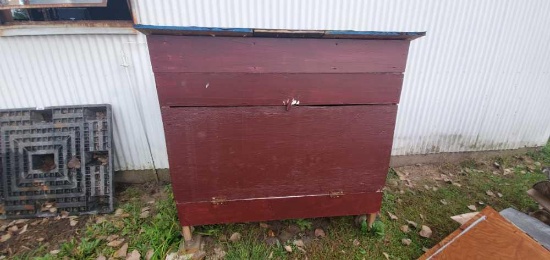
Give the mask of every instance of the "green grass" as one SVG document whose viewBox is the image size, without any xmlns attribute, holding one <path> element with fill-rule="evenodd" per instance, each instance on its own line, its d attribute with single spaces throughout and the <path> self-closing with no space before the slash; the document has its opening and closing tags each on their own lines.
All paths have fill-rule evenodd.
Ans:
<svg viewBox="0 0 550 260">
<path fill-rule="evenodd" d="M 112 235 L 118 235 L 124 238 L 129 244 L 128 252 L 137 249 L 144 258 L 148 250 L 155 250 L 152 259 L 164 259 L 166 254 L 177 249 L 181 240 L 180 227 L 178 221 L 172 193 L 168 185 L 165 192 L 169 194 L 168 197 L 157 201 L 154 205 L 146 204 L 139 199 L 142 194 L 142 192 L 134 188 L 129 188 L 120 196 L 131 198 L 128 202 L 120 205 L 124 212 L 129 213 L 130 217 L 120 218 L 110 216 L 105 222 L 98 224 L 92 221 L 88 223 L 85 230 L 79 238 L 74 238 L 70 241 L 60 245 L 60 251 L 57 255 L 52 255 L 40 248 L 15 257 L 15 259 L 28 259 L 33 257 L 36 259 L 96 259 L 98 255 L 103 255 L 108 258 L 113 255 L 117 248 L 112 248 L 107 246 L 107 241 L 100 238 Z M 140 218 L 141 209 L 146 206 L 152 207 L 151 216 L 145 219 Z M 38 255 L 44 255 L 41 257 L 35 257 Z"/>
<path fill-rule="evenodd" d="M 430 248 L 460 226 L 449 218 L 458 214 L 469 212 L 468 205 L 476 205 L 479 211 L 488 204 L 497 210 L 513 207 L 521 211 L 526 212 L 537 209 L 537 204 L 524 193 L 535 183 L 546 178 L 538 169 L 532 172 L 525 171 L 526 166 L 511 158 L 494 158 L 504 167 L 511 167 L 514 173 L 506 176 L 493 174 L 491 168 L 476 161 L 470 160 L 453 167 L 453 181 L 461 184 L 461 187 L 439 181 L 428 179 L 415 182 L 415 188 L 409 188 L 400 183 L 396 173 L 391 170 L 388 176 L 388 186 L 384 193 L 383 204 L 379 221 L 374 228 L 367 231 L 354 225 L 353 217 L 330 217 L 325 238 L 315 240 L 305 247 L 306 253 L 302 252 L 288 241 L 281 241 L 281 245 L 269 246 L 263 241 L 267 231 L 256 223 L 200 226 L 194 232 L 213 238 L 208 249 L 210 253 L 213 247 L 221 247 L 227 253 L 225 259 L 304 259 L 307 255 L 307 259 L 385 259 L 383 253 L 389 254 L 391 259 L 409 259 L 416 258 L 423 254 L 423 248 Z M 116 249 L 106 246 L 107 242 L 99 238 L 115 234 L 124 237 L 129 244 L 128 253 L 137 248 L 143 258 L 148 250 L 154 249 L 153 259 L 163 259 L 167 253 L 176 251 L 181 240 L 180 229 L 170 187 L 166 188 L 167 197 L 156 201 L 156 205 L 149 205 L 139 199 L 142 194 L 140 189 L 130 187 L 119 196 L 132 199 L 118 206 L 131 215 L 125 218 L 108 217 L 108 221 L 98 224 L 90 222 L 80 236 L 60 245 L 60 253 L 54 256 L 49 254 L 42 248 L 37 248 L 15 257 L 13 259 L 61 259 L 65 257 L 71 259 L 94 259 L 99 255 L 112 256 Z M 550 145 L 539 151 L 528 155 L 544 165 L 550 164 Z M 295 225 L 305 232 L 312 229 L 313 221 L 308 219 L 282 221 L 283 225 Z M 406 223 L 406 219 L 420 224 L 418 229 L 411 228 L 411 232 L 403 233 L 399 228 Z M 421 238 L 418 233 L 421 225 L 428 225 L 434 234 L 429 238 Z M 219 241 L 222 236 L 228 238 L 235 232 L 239 232 L 242 236 L 241 240 L 235 242 Z M 152 215 L 146 219 L 139 219 L 141 209 L 146 206 L 152 207 Z M 412 243 L 408 246 L 402 245 L 402 238 L 412 239 Z M 294 251 L 289 253 L 284 250 L 283 245 L 291 245 Z M 486 194 L 487 190 L 504 195 L 492 197 Z M 396 215 L 399 220 L 389 220 L 388 211 Z M 437 186 L 437 191 L 424 189 L 424 185 L 431 187 Z M 443 205 L 440 201 L 444 199 L 449 204 Z M 360 245 L 354 245 L 354 240 L 358 241 Z M 477 204 L 482 200 L 486 205 Z"/>
</svg>

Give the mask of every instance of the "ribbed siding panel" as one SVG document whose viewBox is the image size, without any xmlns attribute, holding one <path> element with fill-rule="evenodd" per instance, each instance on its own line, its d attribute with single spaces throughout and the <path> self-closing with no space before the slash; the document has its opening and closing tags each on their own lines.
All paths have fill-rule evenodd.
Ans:
<svg viewBox="0 0 550 260">
<path fill-rule="evenodd" d="M 544 145 L 550 134 L 550 50 L 547 46 L 550 41 L 550 2 L 543 0 L 534 1 L 500 0 L 475 1 L 399 0 L 351 0 L 347 1 L 329 0 L 270 0 L 236 0 L 232 1 L 210 0 L 168 0 L 160 1 L 134 0 L 137 11 L 136 23 L 149 25 L 264 28 L 281 29 L 316 29 L 386 31 L 427 31 L 427 37 L 412 41 L 399 111 L 393 150 L 393 155 L 508 149 Z"/>
<path fill-rule="evenodd" d="M 117 170 L 133 170 L 153 168 L 147 137 L 149 138 L 152 152 L 157 168 L 168 168 L 167 158 L 160 111 L 145 36 L 140 35 L 68 35 L 34 36 L 0 37 L 0 109 L 26 107 L 41 107 L 65 105 L 112 103 L 114 118 L 114 135 L 116 155 L 115 164 Z M 145 129 L 142 123 L 141 118 L 145 119 Z"/>
</svg>

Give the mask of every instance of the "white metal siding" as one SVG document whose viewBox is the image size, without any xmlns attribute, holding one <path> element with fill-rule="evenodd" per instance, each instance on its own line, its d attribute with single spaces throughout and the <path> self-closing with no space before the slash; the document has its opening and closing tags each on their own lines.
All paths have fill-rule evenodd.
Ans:
<svg viewBox="0 0 550 260">
<path fill-rule="evenodd" d="M 153 165 L 146 136 L 149 140 L 154 160 L 157 168 L 168 168 L 167 158 L 160 111 L 145 37 L 139 33 L 131 35 L 65 35 L 0 37 L 0 109 L 24 107 L 42 107 L 63 105 L 112 103 L 114 118 L 114 135 L 116 154 L 115 169 L 151 169 Z M 142 124 L 140 113 L 145 121 L 145 129 Z M 147 136 L 143 130 L 147 129 Z"/>
<path fill-rule="evenodd" d="M 276 0 L 190 0 L 186 1 L 174 0 L 155 1 L 133 0 L 137 23 L 149 25 L 297 29 L 363 30 L 370 31 L 427 31 L 427 36 L 412 42 L 399 111 L 393 150 L 394 155 L 505 149 L 544 145 L 550 134 L 550 50 L 548 46 L 550 39 L 550 1 L 488 0 L 483 1 L 399 0 Z"/>
</svg>

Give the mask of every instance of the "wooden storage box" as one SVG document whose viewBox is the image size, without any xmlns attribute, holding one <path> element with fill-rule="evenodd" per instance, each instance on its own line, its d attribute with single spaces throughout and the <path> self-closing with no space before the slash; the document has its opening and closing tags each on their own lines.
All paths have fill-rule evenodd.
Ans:
<svg viewBox="0 0 550 260">
<path fill-rule="evenodd" d="M 180 221 L 183 226 L 236 222 L 261 221 L 278 219 L 367 214 L 379 212 L 390 158 L 396 114 L 410 40 L 423 34 L 417 33 L 339 32 L 331 31 L 289 32 L 241 29 L 237 30 L 209 29 L 176 30 L 177 35 L 157 35 L 165 32 L 149 28 L 148 43 L 160 101 L 168 150 L 171 178 Z"/>
</svg>

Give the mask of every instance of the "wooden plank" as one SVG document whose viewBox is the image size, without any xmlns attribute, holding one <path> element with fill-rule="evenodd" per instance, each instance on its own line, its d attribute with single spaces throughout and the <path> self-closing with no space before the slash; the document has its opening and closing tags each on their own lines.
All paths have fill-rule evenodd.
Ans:
<svg viewBox="0 0 550 260">
<path fill-rule="evenodd" d="M 531 189 L 527 191 L 528 195 L 532 198 L 538 203 L 545 209 L 549 211 L 550 211 L 550 199 L 549 199 L 534 189 Z"/>
<path fill-rule="evenodd" d="M 326 195 L 297 197 L 270 198 L 250 200 L 242 200 L 228 201 L 222 204 L 215 205 L 209 202 L 187 203 L 177 203 L 178 214 L 181 225 L 185 226 L 190 225 L 199 225 L 223 223 L 246 222 L 301 218 L 307 218 L 352 215 L 359 215 L 376 212 L 380 209 L 382 197 L 382 192 L 371 192 L 369 193 L 349 194 L 335 198 Z"/>
<path fill-rule="evenodd" d="M 239 199 L 296 196 L 320 194 L 341 190 L 345 193 L 376 192 L 384 186 L 389 163 L 397 106 L 393 105 L 359 105 L 355 106 L 296 106 L 287 111 L 284 106 L 248 107 L 200 107 L 162 108 L 163 119 L 167 142 L 171 176 L 175 196 L 178 203 L 188 202 L 211 201 L 214 196 L 229 199 Z"/>
<path fill-rule="evenodd" d="M 520 212 L 512 208 L 508 208 L 500 212 L 500 214 L 531 237 L 537 241 L 546 248 L 550 251 L 550 226 L 522 212 Z"/>
<path fill-rule="evenodd" d="M 385 41 L 381 40 L 325 39 L 273 38 L 248 38 L 226 37 L 184 36 L 151 35 L 147 37 L 151 60 L 154 72 L 235 72 L 258 73 L 354 73 L 377 72 L 404 72 L 409 42 L 404 40 Z"/>
<path fill-rule="evenodd" d="M 500 214 L 490 207 L 487 207 L 478 214 L 420 257 L 419 259 L 550 259 L 550 252 L 501 216 Z"/>
<path fill-rule="evenodd" d="M 300 101 L 300 105 L 353 104 L 385 104 L 398 103 L 403 77 L 402 73 L 387 73 L 379 74 L 375 73 L 359 74 L 265 74 L 243 73 L 169 73 L 157 72 L 155 76 L 161 106 L 237 106 L 260 105 L 282 105 L 283 101 L 295 99 Z"/>
</svg>

